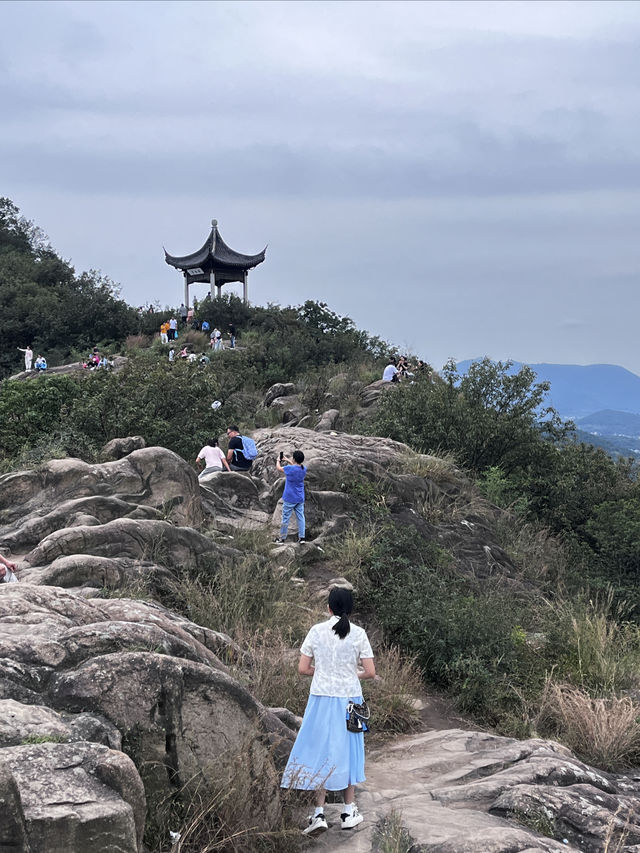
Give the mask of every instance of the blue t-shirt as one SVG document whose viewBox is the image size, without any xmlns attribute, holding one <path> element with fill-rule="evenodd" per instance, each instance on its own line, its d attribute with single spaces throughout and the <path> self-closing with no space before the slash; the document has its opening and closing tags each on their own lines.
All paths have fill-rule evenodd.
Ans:
<svg viewBox="0 0 640 853">
<path fill-rule="evenodd" d="M 296 504 L 305 501 L 304 483 L 304 479 L 306 475 L 306 467 L 297 465 L 284 465 L 283 469 L 285 473 L 286 481 L 283 496 L 283 501 Z"/>
</svg>

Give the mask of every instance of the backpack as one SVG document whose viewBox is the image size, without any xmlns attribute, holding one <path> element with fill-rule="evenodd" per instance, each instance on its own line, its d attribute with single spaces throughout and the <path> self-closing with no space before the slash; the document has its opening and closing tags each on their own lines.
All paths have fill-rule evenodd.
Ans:
<svg viewBox="0 0 640 853">
<path fill-rule="evenodd" d="M 246 436 L 240 436 L 242 443 L 242 452 L 246 460 L 248 461 L 256 459 L 258 455 L 258 453 L 255 441 L 251 438 Z"/>
</svg>

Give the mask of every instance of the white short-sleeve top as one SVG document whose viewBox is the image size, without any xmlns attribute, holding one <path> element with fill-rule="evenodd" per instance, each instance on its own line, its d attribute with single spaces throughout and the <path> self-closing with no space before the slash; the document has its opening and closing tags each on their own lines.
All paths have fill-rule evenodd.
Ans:
<svg viewBox="0 0 640 853">
<path fill-rule="evenodd" d="M 301 653 L 313 658 L 315 670 L 310 689 L 310 694 L 338 697 L 359 697 L 362 692 L 357 672 L 358 664 L 361 658 L 374 658 L 368 637 L 364 629 L 352 623 L 349 634 L 342 640 L 332 629 L 338 620 L 338 616 L 333 616 L 328 620 L 313 626 L 308 633 L 300 649 Z"/>
</svg>

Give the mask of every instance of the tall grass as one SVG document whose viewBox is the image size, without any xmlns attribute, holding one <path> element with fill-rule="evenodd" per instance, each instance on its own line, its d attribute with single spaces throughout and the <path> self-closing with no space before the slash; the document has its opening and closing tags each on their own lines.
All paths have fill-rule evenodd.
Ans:
<svg viewBox="0 0 640 853">
<path fill-rule="evenodd" d="M 191 620 L 202 626 L 227 633 L 234 637 L 248 635 L 258 630 L 277 628 L 294 642 L 300 641 L 306 620 L 306 609 L 299 586 L 292 582 L 296 567 L 275 566 L 259 554 L 245 554 L 241 559 L 234 561 L 225 559 L 215 566 L 213 573 L 201 572 L 194 575 L 184 571 L 172 590 L 176 606 Z"/>
<path fill-rule="evenodd" d="M 377 553 L 377 548 L 382 528 L 380 523 L 374 519 L 361 519 L 357 522 L 352 522 L 337 540 L 328 542 L 325 550 L 328 558 L 339 562 L 342 576 L 356 588 L 366 581 L 366 568 Z"/>
<path fill-rule="evenodd" d="M 404 656 L 397 645 L 376 649 L 375 660 L 376 671 L 381 681 L 362 681 L 363 693 L 371 708 L 371 731 L 374 736 L 388 737 L 417 730 L 421 721 L 419 711 L 416 707 L 416 699 L 423 689 L 422 674 L 413 657 Z"/>
<path fill-rule="evenodd" d="M 584 597 L 552 604 L 551 650 L 557 658 L 558 667 L 565 679 L 597 696 L 611 695 L 640 686 L 640 626 L 625 619 L 628 609 L 624 603 L 614 603 L 612 590 L 602 595 L 589 599 Z"/>
<path fill-rule="evenodd" d="M 230 759 L 226 769 L 215 781 L 193 778 L 178 791 L 155 803 L 147 821 L 145 833 L 145 850 L 154 853 L 199 853 L 298 853 L 302 848 L 303 837 L 300 831 L 299 799 L 282 790 L 275 801 L 270 803 L 268 816 L 261 810 L 251 811 L 250 804 L 259 804 L 269 796 L 265 781 L 258 772 L 252 779 L 246 769 L 254 763 L 250 746 L 242 746 Z"/>
<path fill-rule="evenodd" d="M 540 709 L 534 724 L 539 732 L 559 738 L 586 762 L 602 769 L 614 771 L 636 765 L 640 759 L 640 707 L 629 697 L 592 698 L 585 690 L 565 684 L 560 684 L 548 679 L 540 700 Z"/>
</svg>

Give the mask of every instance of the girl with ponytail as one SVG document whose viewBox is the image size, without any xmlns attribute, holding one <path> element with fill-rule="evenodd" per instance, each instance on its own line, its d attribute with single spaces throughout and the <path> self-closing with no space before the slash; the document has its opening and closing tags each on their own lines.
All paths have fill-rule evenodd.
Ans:
<svg viewBox="0 0 640 853">
<path fill-rule="evenodd" d="M 352 829 L 364 820 L 354 803 L 355 785 L 364 781 L 364 733 L 346 730 L 347 707 L 351 702 L 362 703 L 359 679 L 376 678 L 372 649 L 364 629 L 352 623 L 349 618 L 353 608 L 352 592 L 345 588 L 335 587 L 330 591 L 328 605 L 330 619 L 312 626 L 302 645 L 298 670 L 301 675 L 312 676 L 310 694 L 302 723 L 283 775 L 281 787 L 315 791 L 315 811 L 303 833 L 315 835 L 329 828 L 323 811 L 327 791 L 345 791 L 341 816 L 341 829 Z"/>
</svg>

